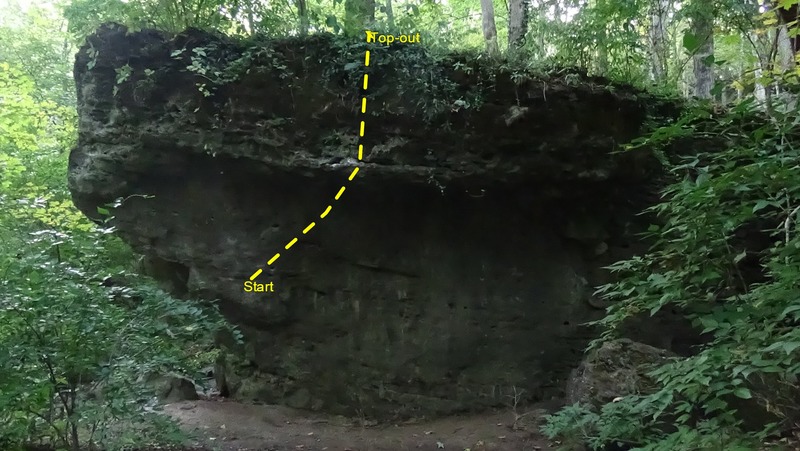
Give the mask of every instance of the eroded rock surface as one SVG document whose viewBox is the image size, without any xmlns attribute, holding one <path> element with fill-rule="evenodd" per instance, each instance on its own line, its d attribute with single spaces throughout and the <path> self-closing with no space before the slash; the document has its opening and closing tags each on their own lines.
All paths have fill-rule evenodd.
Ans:
<svg viewBox="0 0 800 451">
<path fill-rule="evenodd" d="M 655 162 L 646 152 L 610 154 L 636 135 L 660 103 L 623 86 L 614 87 L 574 74 L 517 81 L 511 72 L 484 67 L 465 56 L 436 61 L 421 47 L 369 47 L 365 44 L 344 44 L 327 37 L 242 43 L 192 30 L 172 38 L 153 31 L 131 32 L 112 24 L 92 35 L 77 57 L 75 73 L 79 98 L 80 131 L 78 144 L 70 156 L 69 183 L 77 207 L 97 219 L 97 207 L 121 199 L 113 220 L 121 236 L 140 252 L 168 265 L 170 273 L 187 275 L 185 290 L 192 295 L 219 299 L 222 311 L 244 331 L 247 344 L 219 376 L 230 396 L 289 404 L 296 407 L 379 416 L 437 414 L 505 404 L 515 388 L 531 400 L 559 393 L 592 333 L 580 325 L 602 313 L 589 299 L 592 288 L 609 277 L 600 268 L 636 250 L 634 214 L 646 203 Z M 242 284 L 257 268 L 265 268 L 258 281 L 274 283 L 274 293 L 244 293 Z M 366 115 L 360 115 L 364 49 L 372 49 Z M 358 123 L 366 121 L 363 162 L 357 161 Z M 284 255 L 268 269 L 266 262 L 278 250 Z M 352 183 L 346 179 L 357 164 L 362 168 Z M 343 183 L 348 187 L 339 201 L 332 199 Z M 312 220 L 318 224 L 307 236 L 301 232 Z M 289 251 L 283 248 L 293 237 L 301 238 Z M 324 220 L 319 217 L 329 203 L 334 208 Z"/>
<path fill-rule="evenodd" d="M 568 404 L 579 403 L 597 408 L 620 397 L 636 394 L 648 394 L 653 392 L 657 384 L 647 373 L 655 367 L 666 363 L 670 357 L 676 357 L 670 351 L 627 339 L 618 339 L 603 343 L 599 348 L 590 353 L 572 373 L 567 384 L 566 399 Z"/>
</svg>

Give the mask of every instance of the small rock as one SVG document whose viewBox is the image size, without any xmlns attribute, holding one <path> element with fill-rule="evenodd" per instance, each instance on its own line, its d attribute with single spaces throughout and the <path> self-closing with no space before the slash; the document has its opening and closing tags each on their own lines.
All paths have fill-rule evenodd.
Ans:
<svg viewBox="0 0 800 451">
<path fill-rule="evenodd" d="M 190 379 L 175 373 L 168 373 L 166 374 L 152 374 L 145 376 L 139 379 L 147 386 L 154 390 L 155 394 L 161 402 L 168 403 L 189 400 L 195 400 L 199 399 L 195 385 Z"/>
</svg>

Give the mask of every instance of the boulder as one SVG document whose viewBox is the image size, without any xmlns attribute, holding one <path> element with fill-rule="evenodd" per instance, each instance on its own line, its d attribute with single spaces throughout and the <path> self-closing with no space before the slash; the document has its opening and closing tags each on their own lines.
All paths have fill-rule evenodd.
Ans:
<svg viewBox="0 0 800 451">
<path fill-rule="evenodd" d="M 196 387 L 192 380 L 178 374 L 171 373 L 165 374 L 152 374 L 144 377 L 144 382 L 147 387 L 152 390 L 160 402 L 167 403 L 189 400 L 195 400 L 199 399 Z"/>
<path fill-rule="evenodd" d="M 653 391 L 655 383 L 646 373 L 654 367 L 664 363 L 671 357 L 676 356 L 672 352 L 623 338 L 605 342 L 597 349 L 590 352 L 577 368 L 572 371 L 566 387 L 566 398 L 567 404 L 579 403 L 597 408 L 618 398 L 633 394 L 645 394 Z"/>
<path fill-rule="evenodd" d="M 238 40 L 194 30 L 174 35 L 107 24 L 90 37 L 77 56 L 75 66 L 79 120 L 78 142 L 69 157 L 69 185 L 75 205 L 91 218 L 101 220 L 97 207 L 110 208 L 118 235 L 159 267 L 177 294 L 218 300 L 221 312 L 244 332 L 245 345 L 234 348 L 237 363 L 225 365 L 220 390 L 230 396 L 366 416 L 437 415 L 504 405 L 513 390 L 524 390 L 524 402 L 563 394 L 563 382 L 595 332 L 581 325 L 603 314 L 588 301 L 599 270 L 634 249 L 635 234 L 647 226 L 635 215 L 652 201 L 659 164 L 649 151 L 617 152 L 619 145 L 639 135 L 650 117 L 670 114 L 672 106 L 632 88 L 575 73 L 526 74 L 463 55 L 436 57 L 419 45 L 380 46 L 318 35 L 303 38 Z M 256 282 L 269 289 L 248 292 L 246 283 L 260 269 Z M 364 72 L 369 74 L 369 89 L 361 89 Z M 366 50 L 371 50 L 369 68 L 363 65 Z"/>
</svg>

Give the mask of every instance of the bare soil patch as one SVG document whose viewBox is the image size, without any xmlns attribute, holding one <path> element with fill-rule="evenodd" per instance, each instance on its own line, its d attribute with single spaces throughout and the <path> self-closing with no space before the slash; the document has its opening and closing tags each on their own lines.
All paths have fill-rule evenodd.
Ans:
<svg viewBox="0 0 800 451">
<path fill-rule="evenodd" d="M 555 450 L 554 446 L 539 434 L 536 426 L 547 411 L 541 406 L 533 406 L 528 414 L 514 425 L 515 415 L 510 411 L 428 420 L 418 420 L 395 424 L 373 424 L 357 419 L 319 415 L 280 406 L 245 404 L 222 400 L 177 401 L 164 407 L 166 413 L 179 421 L 183 428 L 194 435 L 197 441 L 194 445 L 222 451 L 394 451 L 417 450 L 524 451 Z"/>
</svg>

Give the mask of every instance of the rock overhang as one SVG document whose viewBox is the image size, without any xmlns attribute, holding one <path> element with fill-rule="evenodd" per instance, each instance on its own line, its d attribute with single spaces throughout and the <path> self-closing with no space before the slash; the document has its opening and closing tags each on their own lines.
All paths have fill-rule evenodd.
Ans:
<svg viewBox="0 0 800 451">
<path fill-rule="evenodd" d="M 658 165 L 648 152 L 615 153 L 621 144 L 640 134 L 646 119 L 672 107 L 633 89 L 573 74 L 518 79 L 511 70 L 493 68 L 463 55 L 436 57 L 420 46 L 371 47 L 326 36 L 243 42 L 193 29 L 173 37 L 153 31 L 130 32 L 119 25 L 106 25 L 89 38 L 76 59 L 75 74 L 79 97 L 79 141 L 70 156 L 69 182 L 76 205 L 90 217 L 98 217 L 96 208 L 121 197 L 124 201 L 114 212 L 117 230 L 136 250 L 186 268 L 191 293 L 219 300 L 224 314 L 243 327 L 249 342 L 243 354 L 258 371 L 247 378 L 228 377 L 231 393 L 271 401 L 307 399 L 306 407 L 352 411 L 358 399 L 368 399 L 376 416 L 392 411 L 441 413 L 505 402 L 495 386 L 523 386 L 536 398 L 558 390 L 552 381 L 566 376 L 570 361 L 577 361 L 590 334 L 579 325 L 599 313 L 585 302 L 591 287 L 603 281 L 597 269 L 629 251 L 631 225 Z M 242 281 L 320 213 L 355 165 L 362 169 L 331 216 L 262 276 L 276 288 L 272 293 L 244 293 Z M 360 114 L 363 67 L 357 63 L 367 48 L 373 49 L 366 116 Z M 356 374 L 352 380 L 328 374 L 336 368 Z M 358 123 L 366 117 L 365 139 L 358 140 Z M 357 145 L 363 145 L 363 160 L 357 160 Z"/>
</svg>

